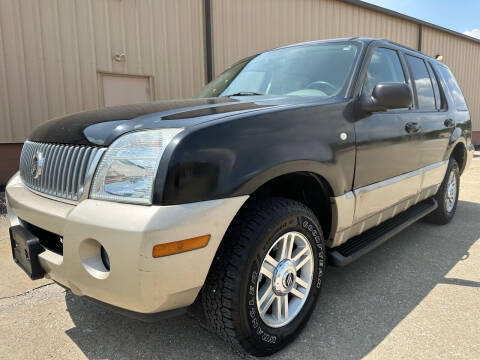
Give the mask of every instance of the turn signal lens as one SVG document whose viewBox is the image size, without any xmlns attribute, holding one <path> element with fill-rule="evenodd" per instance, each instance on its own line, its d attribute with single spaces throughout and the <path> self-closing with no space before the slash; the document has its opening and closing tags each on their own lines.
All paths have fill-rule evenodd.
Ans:
<svg viewBox="0 0 480 360">
<path fill-rule="evenodd" d="M 155 259 L 156 258 L 176 254 L 198 249 L 205 247 L 208 243 L 211 235 L 205 235 L 193 238 L 179 241 L 162 244 L 154 245 L 152 254 Z"/>
</svg>

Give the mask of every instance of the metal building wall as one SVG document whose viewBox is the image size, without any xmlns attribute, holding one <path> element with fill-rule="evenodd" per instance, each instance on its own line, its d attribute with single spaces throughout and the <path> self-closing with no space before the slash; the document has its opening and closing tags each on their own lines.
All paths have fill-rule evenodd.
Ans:
<svg viewBox="0 0 480 360">
<path fill-rule="evenodd" d="M 465 97 L 471 114 L 473 130 L 480 131 L 480 99 L 479 95 L 480 91 L 480 44 L 472 41 L 431 28 L 424 26 L 422 33 L 422 52 L 428 55 L 433 56 L 440 54 L 443 56 L 443 62 L 450 67 L 461 87 Z"/>
<path fill-rule="evenodd" d="M 332 0 L 212 0 L 212 17 L 214 73 L 217 74 L 238 60 L 259 51 L 287 44 L 312 40 L 358 36 L 387 38 L 394 41 L 416 49 L 418 45 L 418 25 L 412 22 L 346 3 Z"/>
<path fill-rule="evenodd" d="M 239 59 L 262 50 L 291 43 L 326 38 L 357 36 L 385 37 L 413 48 L 418 48 L 418 21 L 378 11 L 353 0 L 82 0 L 0 0 L 0 144 L 22 142 L 32 128 L 44 121 L 63 114 L 101 106 L 99 72 L 153 76 L 153 99 L 187 98 L 195 94 L 206 81 L 205 3 L 211 5 L 213 53 L 213 73 L 217 74 Z M 480 68 L 480 43 L 423 25 L 422 51 L 430 55 L 441 53 L 457 77 L 466 96 L 472 115 L 474 130 L 480 130 L 480 101 L 477 96 L 480 88 L 480 72 L 471 70 Z M 117 62 L 112 59 L 116 52 L 126 52 L 126 62 Z"/>
<path fill-rule="evenodd" d="M 203 0 L 0 0 L 0 143 L 23 142 L 32 128 L 44 121 L 60 115 L 100 106 L 99 85 L 99 72 L 153 76 L 154 99 L 166 99 L 191 97 L 205 82 L 205 58 Z M 112 59 L 116 52 L 126 52 L 126 62 L 117 62 Z"/>
</svg>

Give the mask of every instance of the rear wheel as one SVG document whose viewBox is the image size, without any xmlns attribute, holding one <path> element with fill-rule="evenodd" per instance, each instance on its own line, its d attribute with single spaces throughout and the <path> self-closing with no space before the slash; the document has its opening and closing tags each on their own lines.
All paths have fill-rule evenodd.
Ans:
<svg viewBox="0 0 480 360">
<path fill-rule="evenodd" d="M 455 159 L 451 158 L 447 170 L 445 177 L 437 193 L 434 198 L 438 201 L 438 208 L 427 216 L 425 219 L 429 222 L 442 225 L 450 222 L 455 214 L 458 201 L 460 178 L 460 173 L 458 164 Z"/>
<path fill-rule="evenodd" d="M 225 237 L 213 263 L 202 293 L 203 306 L 210 326 L 236 349 L 258 356 L 269 355 L 281 349 L 295 338 L 310 316 L 320 291 L 325 267 L 325 250 L 323 236 L 317 219 L 310 209 L 298 202 L 282 198 L 271 198 L 248 204 L 237 217 Z"/>
</svg>

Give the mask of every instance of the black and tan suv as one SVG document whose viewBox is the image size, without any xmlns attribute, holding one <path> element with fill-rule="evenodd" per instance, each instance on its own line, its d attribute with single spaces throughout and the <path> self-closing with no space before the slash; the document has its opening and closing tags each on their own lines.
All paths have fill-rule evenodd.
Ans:
<svg viewBox="0 0 480 360">
<path fill-rule="evenodd" d="M 124 313 L 146 319 L 174 315 L 186 310 L 197 298 L 202 301 L 207 320 L 213 329 L 232 345 L 255 355 L 270 355 L 294 339 L 311 314 L 324 281 L 327 259 L 337 266 L 346 265 L 422 217 L 438 224 L 447 224 L 456 213 L 460 176 L 472 158 L 471 121 L 462 93 L 450 70 L 443 64 L 420 53 L 385 40 L 351 38 L 298 44 L 264 52 L 238 62 L 207 85 L 196 99 L 150 103 L 83 112 L 52 120 L 35 129 L 23 146 L 19 170 L 6 187 L 13 258 L 33 280 L 47 276 L 75 293 Z"/>
</svg>

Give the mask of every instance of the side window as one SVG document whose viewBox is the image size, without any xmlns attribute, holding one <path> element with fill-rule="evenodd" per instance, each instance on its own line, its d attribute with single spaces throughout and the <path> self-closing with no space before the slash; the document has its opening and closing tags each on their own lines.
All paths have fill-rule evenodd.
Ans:
<svg viewBox="0 0 480 360">
<path fill-rule="evenodd" d="M 412 72 L 418 100 L 418 106 L 420 110 L 428 111 L 432 111 L 436 110 L 436 106 L 433 86 L 432 81 L 430 77 L 424 60 L 413 56 L 407 55 L 406 56 L 409 65 Z"/>
<path fill-rule="evenodd" d="M 398 82 L 405 83 L 405 75 L 402 68 L 398 54 L 395 50 L 384 48 L 376 48 L 373 54 L 367 69 L 367 75 L 363 89 L 364 94 L 371 95 L 376 84 L 383 82 Z"/>
<path fill-rule="evenodd" d="M 435 97 L 436 105 L 437 110 L 442 110 L 446 109 L 446 105 L 444 99 L 444 97 L 440 90 L 440 85 L 434 70 L 433 71 L 432 65 L 428 62 L 427 61 L 428 72 L 429 70 L 430 77 L 432 81 Z"/>
<path fill-rule="evenodd" d="M 457 110 L 468 110 L 467 105 L 461 90 L 455 78 L 452 73 L 447 67 L 440 65 L 436 66 L 440 71 L 440 72 L 446 83 L 455 103 Z"/>
</svg>

